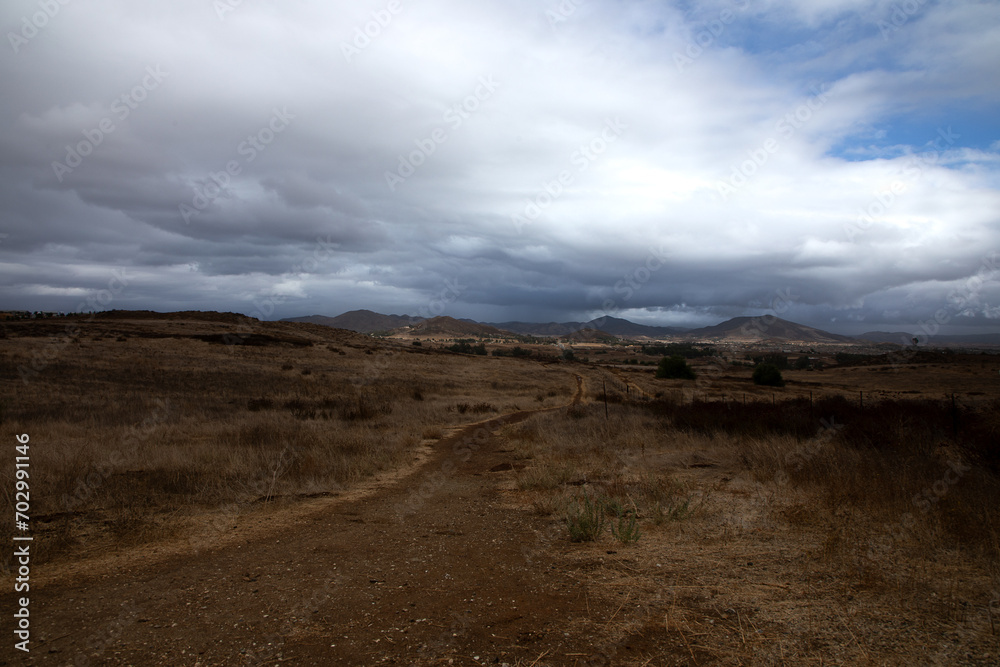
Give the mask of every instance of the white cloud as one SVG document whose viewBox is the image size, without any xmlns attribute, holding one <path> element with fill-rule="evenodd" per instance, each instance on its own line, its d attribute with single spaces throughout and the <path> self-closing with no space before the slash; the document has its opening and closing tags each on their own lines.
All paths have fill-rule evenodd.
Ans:
<svg viewBox="0 0 1000 667">
<path fill-rule="evenodd" d="M 57 290 L 99 289 L 99 275 L 124 265 L 141 274 L 119 300 L 147 307 L 168 304 L 247 310 L 261 293 L 284 297 L 275 317 L 371 306 L 414 312 L 456 275 L 470 286 L 451 307 L 456 314 L 498 311 L 497 320 L 549 312 L 552 320 L 590 314 L 653 249 L 664 249 L 670 258 L 628 305 L 636 319 L 697 322 L 739 310 L 790 283 L 803 295 L 798 314 L 820 324 L 837 308 L 854 307 L 853 319 L 903 318 L 934 306 L 926 285 L 974 273 L 985 249 L 1000 248 L 998 141 L 970 148 L 961 139 L 927 161 L 933 131 L 912 145 L 887 146 L 878 134 L 888 120 L 918 110 L 949 109 L 964 99 L 996 107 L 999 11 L 991 4 L 931 5 L 884 39 L 875 25 L 893 4 L 851 1 L 742 3 L 589 2 L 551 26 L 543 2 L 410 2 L 347 62 L 343 50 L 381 5 L 242 4 L 221 21 L 206 3 L 187 1 L 160 8 L 102 0 L 85 12 L 70 5 L 19 53 L 0 62 L 12 93 L 0 103 L 0 195 L 4 208 L 4 303 L 23 307 L 45 295 L 47 307 L 73 307 Z M 61 183 L 51 166 L 110 113 L 112 101 L 134 88 L 151 65 L 170 73 Z M 732 20 L 683 68 L 675 61 L 729 7 Z M 186 225 L 179 210 L 215 181 L 226 181 Z M 392 192 L 384 176 L 416 153 L 419 166 Z M 537 218 L 520 230 L 510 221 L 532 201 L 546 203 Z M 0 12 L 4 25 L 16 25 L 31 3 L 11 3 Z M 757 27 L 779 36 L 774 49 L 762 49 L 753 39 Z M 293 116 L 280 133 L 267 131 L 276 107 Z M 571 177 L 554 196 L 545 190 L 564 173 Z M 609 121 L 624 126 L 618 135 L 603 137 Z M 744 177 L 725 198 L 718 189 Z M 875 212 L 852 234 L 862 211 Z"/>
</svg>

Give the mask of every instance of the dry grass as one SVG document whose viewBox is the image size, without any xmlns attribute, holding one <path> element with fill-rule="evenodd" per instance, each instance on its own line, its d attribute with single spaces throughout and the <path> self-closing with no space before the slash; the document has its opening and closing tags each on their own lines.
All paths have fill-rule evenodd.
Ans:
<svg viewBox="0 0 1000 667">
<path fill-rule="evenodd" d="M 8 326 L 8 337 L 0 340 L 0 417 L 8 433 L 28 433 L 31 438 L 32 527 L 50 539 L 41 540 L 40 560 L 76 554 L 104 543 L 133 543 L 167 537 L 178 519 L 234 505 L 247 512 L 265 502 L 338 491 L 378 472 L 399 466 L 422 438 L 439 439 L 447 427 L 532 403 L 540 387 L 555 393 L 573 389 L 572 375 L 528 361 L 433 354 L 384 344 L 352 333 L 307 325 L 259 324 L 257 333 L 278 340 L 265 345 L 233 346 L 203 340 L 234 326 L 212 321 L 98 321 L 82 326 L 81 334 L 65 345 L 50 337 L 66 329 L 62 324 Z M 13 458 L 0 469 L 0 488 L 12 489 Z M 45 360 L 25 385 L 18 372 L 39 359 Z M 12 498 L 1 496 L 0 508 L 12 509 Z M 2 526 L 0 537 L 10 536 L 10 525 Z"/>
<path fill-rule="evenodd" d="M 530 458 L 517 483 L 522 503 L 552 523 L 546 547 L 580 568 L 590 593 L 623 608 L 611 624 L 605 657 L 612 664 L 673 664 L 666 655 L 685 656 L 698 664 L 995 664 L 1000 644 L 993 628 L 1000 625 L 1000 486 L 996 466 L 998 406 L 962 411 L 958 436 L 951 432 L 950 402 L 887 401 L 854 413 L 851 402 L 824 403 L 752 406 L 725 419 L 722 404 L 614 403 L 606 420 L 603 403 L 539 416 L 505 430 L 508 447 Z M 565 523 L 577 515 L 584 495 L 638 514 L 641 537 L 636 545 L 619 544 L 607 529 L 594 545 L 571 545 Z M 792 417 L 791 410 L 804 410 L 804 418 Z"/>
</svg>

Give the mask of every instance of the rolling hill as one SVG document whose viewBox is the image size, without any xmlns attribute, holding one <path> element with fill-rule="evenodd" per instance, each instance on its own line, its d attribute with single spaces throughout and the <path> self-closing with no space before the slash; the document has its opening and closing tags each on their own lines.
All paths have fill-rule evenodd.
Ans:
<svg viewBox="0 0 1000 667">
<path fill-rule="evenodd" d="M 441 316 L 419 322 L 411 327 L 408 333 L 415 336 L 425 335 L 430 336 L 439 336 L 464 337 L 470 336 L 485 337 L 503 337 L 510 334 L 509 333 L 488 325 L 482 324 L 467 320 L 460 320 L 445 316 Z"/>
<path fill-rule="evenodd" d="M 637 324 L 621 318 L 607 317 L 587 322 L 541 323 L 518 322 L 490 323 L 490 325 L 500 329 L 524 335 L 564 337 L 585 330 L 597 330 L 613 336 L 622 337 L 635 337 L 664 338 L 685 334 L 689 329 L 674 327 L 662 327 Z"/>
<path fill-rule="evenodd" d="M 688 331 L 684 338 L 741 341 L 752 341 L 773 339 L 781 341 L 819 343 L 854 343 L 857 339 L 824 331 L 778 318 L 746 317 L 737 317 L 717 325 Z"/>
<path fill-rule="evenodd" d="M 302 322 L 316 324 L 349 330 L 361 333 L 370 333 L 394 330 L 406 326 L 411 326 L 424 320 L 406 315 L 385 315 L 368 310 L 356 310 L 344 313 L 335 317 L 330 317 L 319 315 L 284 319 L 285 322 Z"/>
<path fill-rule="evenodd" d="M 599 340 L 604 334 L 619 338 L 633 338 L 735 341 L 761 341 L 768 340 L 825 344 L 866 343 L 888 343 L 901 344 L 912 339 L 911 335 L 900 332 L 870 332 L 857 336 L 845 336 L 774 317 L 737 317 L 717 325 L 695 329 L 677 327 L 641 325 L 622 318 L 607 317 L 587 322 L 561 322 L 537 323 L 516 321 L 499 323 L 485 323 L 443 316 L 427 320 L 405 315 L 386 315 L 368 310 L 353 310 L 334 317 L 318 315 L 283 319 L 282 322 L 300 322 L 322 325 L 367 334 L 402 330 L 405 326 L 414 335 L 461 337 L 502 336 L 508 333 L 541 337 L 563 338 L 585 332 L 596 331 L 593 340 Z M 953 346 L 1000 345 L 1000 333 L 962 336 L 937 336 L 927 342 L 933 346 Z M 242 318 L 236 314 L 222 314 L 186 313 L 191 318 Z M 128 316 L 133 319 L 141 317 L 142 313 L 130 312 Z M 112 312 L 105 317 L 122 316 Z"/>
</svg>

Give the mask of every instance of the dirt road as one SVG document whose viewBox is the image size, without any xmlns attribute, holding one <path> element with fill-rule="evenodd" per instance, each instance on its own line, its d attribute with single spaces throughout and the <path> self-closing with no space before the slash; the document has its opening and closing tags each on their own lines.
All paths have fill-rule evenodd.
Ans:
<svg viewBox="0 0 1000 667">
<path fill-rule="evenodd" d="M 12 664 L 208 665 L 291 664 L 299 665 L 448 664 L 530 664 L 543 657 L 537 664 L 608 664 L 591 626 L 609 612 L 589 597 L 576 572 L 547 555 L 550 542 L 539 541 L 545 522 L 526 510 L 513 509 L 500 486 L 520 465 L 494 434 L 501 425 L 527 418 L 532 412 L 522 412 L 468 426 L 434 443 L 406 472 L 380 480 L 365 490 L 269 511 L 204 548 L 193 538 L 167 556 L 112 555 L 97 566 L 98 575 L 66 569 L 32 592 L 32 653 L 13 657 Z M 578 377 L 577 402 L 583 393 L 583 380 Z M 4 609 L 14 602 L 4 593 Z"/>
</svg>

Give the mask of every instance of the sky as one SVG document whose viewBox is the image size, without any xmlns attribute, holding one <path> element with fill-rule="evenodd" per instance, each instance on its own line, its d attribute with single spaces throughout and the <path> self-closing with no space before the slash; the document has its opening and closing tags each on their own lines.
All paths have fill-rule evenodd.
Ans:
<svg viewBox="0 0 1000 667">
<path fill-rule="evenodd" d="M 0 51 L 0 309 L 79 311 L 125 309 L 234 311 L 267 320 L 361 309 L 420 316 L 446 315 L 483 321 L 582 321 L 609 315 L 647 324 L 700 327 L 738 316 L 769 314 L 839 333 L 902 331 L 932 335 L 1000 331 L 1000 1 L 891 0 L 478 0 L 271 1 L 263 0 L 7 0 L 0 9 Z"/>
</svg>

